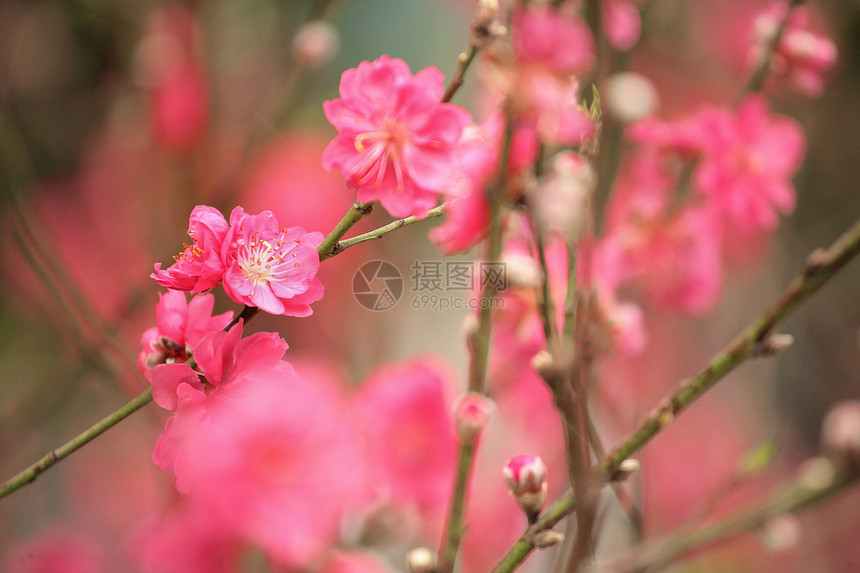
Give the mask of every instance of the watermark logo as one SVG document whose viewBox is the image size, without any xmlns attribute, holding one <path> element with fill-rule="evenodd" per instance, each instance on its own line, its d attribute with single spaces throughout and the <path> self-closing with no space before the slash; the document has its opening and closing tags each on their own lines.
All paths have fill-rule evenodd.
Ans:
<svg viewBox="0 0 860 573">
<path fill-rule="evenodd" d="M 415 261 L 411 266 L 410 289 L 413 296 L 411 307 L 416 310 L 472 310 L 482 308 L 504 308 L 504 300 L 501 296 L 483 300 L 477 291 L 485 285 L 491 285 L 497 294 L 507 291 L 507 275 L 504 262 L 437 261 Z M 388 261 L 374 260 L 360 266 L 353 277 L 353 293 L 356 301 L 369 311 L 385 311 L 395 306 L 405 292 L 405 281 L 398 268 Z"/>
<path fill-rule="evenodd" d="M 365 263 L 358 268 L 353 278 L 353 293 L 357 302 L 366 309 L 374 311 L 383 311 L 392 308 L 399 300 L 403 294 L 404 282 L 402 275 L 396 267 L 388 261 L 380 260 L 376 260 Z"/>
</svg>

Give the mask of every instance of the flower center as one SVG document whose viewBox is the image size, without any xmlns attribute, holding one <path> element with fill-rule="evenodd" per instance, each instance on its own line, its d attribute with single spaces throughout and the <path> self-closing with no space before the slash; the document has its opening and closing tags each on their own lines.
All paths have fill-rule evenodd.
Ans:
<svg viewBox="0 0 860 573">
<path fill-rule="evenodd" d="M 361 133 L 355 137 L 354 144 L 356 151 L 365 154 L 356 167 L 356 178 L 360 186 L 373 181 L 377 187 L 381 186 L 385 177 L 389 162 L 393 167 L 397 183 L 396 190 L 401 193 L 404 189 L 404 169 L 402 157 L 403 148 L 409 138 L 407 130 L 400 124 L 394 121 L 387 121 L 382 124 L 382 130 Z"/>
<path fill-rule="evenodd" d="M 288 278 L 288 270 L 292 267 L 297 267 L 298 263 L 291 264 L 291 259 L 296 258 L 296 253 L 291 253 L 294 247 L 300 243 L 299 239 L 288 241 L 285 237 L 286 229 L 282 229 L 276 237 L 261 240 L 259 231 L 254 233 L 247 242 L 240 241 L 240 247 L 237 254 L 237 262 L 245 278 L 253 282 L 254 286 L 271 282 L 284 280 Z"/>
</svg>

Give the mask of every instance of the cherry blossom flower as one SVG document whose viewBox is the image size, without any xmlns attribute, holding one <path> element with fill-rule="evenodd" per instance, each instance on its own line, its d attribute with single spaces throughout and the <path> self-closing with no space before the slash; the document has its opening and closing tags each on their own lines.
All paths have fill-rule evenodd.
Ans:
<svg viewBox="0 0 860 573">
<path fill-rule="evenodd" d="M 594 41 L 587 26 L 580 19 L 569 18 L 553 10 L 546 8 L 533 8 L 529 9 L 517 9 L 513 16 L 512 27 L 513 46 L 517 57 L 521 62 L 546 66 L 554 73 L 562 75 L 578 74 L 587 70 L 593 61 L 595 49 Z"/>
<path fill-rule="evenodd" d="M 358 67 L 344 71 L 340 84 L 340 98 L 324 102 L 323 107 L 327 118 L 339 133 L 323 152 L 322 163 L 325 169 L 337 168 L 357 194 L 358 202 L 369 203 L 378 200 L 389 213 L 398 217 L 421 216 L 434 206 L 447 181 L 454 148 L 464 128 L 471 120 L 469 113 L 457 105 L 440 102 L 444 87 L 442 73 L 434 67 L 428 67 L 413 76 L 406 62 L 383 55 L 373 62 L 362 62 Z"/>
<path fill-rule="evenodd" d="M 425 516 L 440 517 L 450 494 L 450 473 L 453 469 L 456 443 L 448 393 L 451 387 L 451 377 L 435 360 L 417 359 L 409 362 L 380 368 L 364 381 L 354 397 L 355 406 L 366 432 L 372 471 L 371 480 L 384 500 L 400 506 L 415 506 Z"/>
<path fill-rule="evenodd" d="M 485 188 L 497 174 L 503 127 L 503 121 L 500 115 L 493 115 L 479 126 L 468 128 L 456 148 L 452 173 L 444 194 L 450 199 L 446 211 L 446 220 L 430 232 L 429 237 L 446 255 L 468 250 L 482 240 L 488 232 L 490 220 L 490 209 Z M 537 140 L 533 131 L 528 129 L 516 129 L 513 136 L 508 161 L 508 179 L 517 187 L 523 187 L 517 183 L 522 172 L 531 166 L 536 154 Z M 513 189 L 510 194 L 520 193 L 519 189 Z"/>
<path fill-rule="evenodd" d="M 161 263 L 155 263 L 155 272 L 150 275 L 158 284 L 178 291 L 189 291 L 193 293 L 203 292 L 215 287 L 221 282 L 225 268 L 221 258 L 221 247 L 228 230 L 228 223 L 222 214 L 212 207 L 198 204 L 192 211 L 189 221 L 188 233 L 192 240 L 192 245 L 185 245 L 184 251 L 174 257 L 175 263 L 165 271 L 161 269 Z"/>
<path fill-rule="evenodd" d="M 795 195 L 791 179 L 802 161 L 805 146 L 802 128 L 790 118 L 771 116 L 766 101 L 762 96 L 753 94 L 744 100 L 735 113 L 720 108 L 711 108 L 702 112 L 701 122 L 709 135 L 701 163 L 694 176 L 696 185 L 714 204 L 730 224 L 747 233 L 773 230 L 778 224 L 777 212 L 790 213 L 795 207 Z"/>
<path fill-rule="evenodd" d="M 156 141 L 167 151 L 173 153 L 186 153 L 199 142 L 205 131 L 208 121 L 208 99 L 206 75 L 198 47 L 200 38 L 195 15 L 186 7 L 181 5 L 170 5 L 157 10 L 138 49 L 139 78 L 149 90 L 149 118 Z"/>
<path fill-rule="evenodd" d="M 602 7 L 603 26 L 609 43 L 618 50 L 627 51 L 638 41 L 641 29 L 641 17 L 637 4 L 641 4 L 645 0 L 607 0 L 601 3 Z"/>
<path fill-rule="evenodd" d="M 302 227 L 280 228 L 271 211 L 264 211 L 258 215 L 247 215 L 241 207 L 235 207 L 230 216 L 230 228 L 224 239 L 221 254 L 225 269 L 223 289 L 234 301 L 259 308 L 271 314 L 293 316 L 309 316 L 312 312 L 309 304 L 323 297 L 323 284 L 315 277 L 319 266 L 319 256 L 315 248 L 324 240 L 321 232 L 306 233 Z"/>
<path fill-rule="evenodd" d="M 771 58 L 770 71 L 775 78 L 787 81 L 789 85 L 802 94 L 811 97 L 817 97 L 822 93 L 824 85 L 824 76 L 835 64 L 837 57 L 837 48 L 830 38 L 813 30 L 810 10 L 805 6 L 792 6 L 785 31 Z M 755 40 L 750 53 L 750 62 L 755 63 L 763 50 L 767 49 L 780 23 L 785 17 L 785 11 L 790 8 L 784 2 L 774 2 L 753 21 Z"/>
<path fill-rule="evenodd" d="M 278 570 L 304 570 L 336 545 L 345 513 L 365 499 L 364 462 L 357 428 L 352 425 L 349 411 L 330 381 L 303 380 L 281 361 L 285 368 L 264 368 L 252 374 L 241 367 L 243 379 L 227 382 L 212 395 L 217 400 L 210 405 L 208 424 L 198 426 L 185 437 L 183 468 L 191 480 L 188 494 L 193 502 L 206 508 L 211 519 L 241 539 L 263 549 Z"/>
<path fill-rule="evenodd" d="M 206 334 L 223 329 L 232 319 L 232 311 L 213 317 L 214 296 L 207 294 L 193 297 L 189 304 L 184 293 L 172 290 L 164 294 L 159 293 L 159 301 L 156 307 L 156 326 L 145 331 L 142 336 L 141 341 L 143 348 L 138 357 L 138 368 L 145 373 L 157 364 L 176 362 L 184 362 L 191 357 L 193 349 Z"/>
<path fill-rule="evenodd" d="M 682 208 L 674 207 L 670 201 L 670 193 L 676 186 L 676 174 L 667 171 L 658 154 L 646 150 L 632 158 L 620 179 L 609 206 L 607 232 L 595 248 L 595 264 L 603 275 L 614 276 L 613 281 L 617 286 L 630 282 L 642 285 L 652 301 L 661 306 L 697 315 L 707 312 L 716 304 L 722 287 L 721 243 L 722 228 L 718 214 L 702 205 L 689 205 Z"/>
<path fill-rule="evenodd" d="M 153 399 L 158 405 L 176 413 L 168 421 L 153 454 L 153 461 L 162 469 L 173 467 L 177 478 L 176 486 L 181 492 L 190 489 L 192 480 L 188 478 L 188 466 L 183 457 L 183 451 L 190 436 L 211 426 L 219 410 L 234 413 L 237 404 L 241 405 L 248 387 L 258 385 L 296 385 L 296 376 L 291 366 L 281 360 L 288 345 L 274 333 L 259 332 L 242 340 L 242 320 L 227 332 L 219 331 L 208 334 L 196 345 L 194 356 L 200 374 L 185 363 L 160 364 L 153 368 L 147 377 L 153 387 Z"/>
</svg>

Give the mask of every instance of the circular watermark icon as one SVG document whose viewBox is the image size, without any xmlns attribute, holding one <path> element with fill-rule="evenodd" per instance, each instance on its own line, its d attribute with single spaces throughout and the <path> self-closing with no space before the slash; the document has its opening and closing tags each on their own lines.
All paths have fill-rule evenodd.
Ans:
<svg viewBox="0 0 860 573">
<path fill-rule="evenodd" d="M 392 308 L 399 300 L 403 294 L 404 284 L 403 277 L 397 268 L 392 263 L 382 260 L 375 260 L 363 264 L 357 270 L 353 278 L 352 286 L 354 297 L 359 304 L 368 310 L 377 311 L 383 311 Z"/>
</svg>

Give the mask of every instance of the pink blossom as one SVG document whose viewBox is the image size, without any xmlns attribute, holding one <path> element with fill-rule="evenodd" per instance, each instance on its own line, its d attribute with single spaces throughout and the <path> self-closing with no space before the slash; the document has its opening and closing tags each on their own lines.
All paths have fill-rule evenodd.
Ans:
<svg viewBox="0 0 860 573">
<path fill-rule="evenodd" d="M 206 506 L 194 503 L 188 497 L 182 497 L 172 503 L 169 509 L 146 517 L 139 522 L 130 539 L 131 557 L 143 573 L 228 573 L 238 570 L 243 541 L 212 517 Z"/>
<path fill-rule="evenodd" d="M 429 237 L 446 255 L 470 249 L 486 236 L 489 228 L 489 203 L 486 196 L 486 185 L 497 175 L 503 127 L 503 121 L 500 115 L 493 115 L 479 126 L 467 129 L 457 147 L 451 176 L 445 192 L 449 199 L 445 221 L 430 232 Z M 531 165 L 536 154 L 537 140 L 533 131 L 526 129 L 516 129 L 510 147 L 510 154 L 508 163 L 510 180 L 516 180 L 520 173 Z"/>
<path fill-rule="evenodd" d="M 175 263 L 166 270 L 161 270 L 161 263 L 155 263 L 155 272 L 150 275 L 158 284 L 178 291 L 189 291 L 193 293 L 203 292 L 215 287 L 221 282 L 225 268 L 221 258 L 222 243 L 228 231 L 228 223 L 219 211 L 209 206 L 198 205 L 192 211 L 189 221 L 188 233 L 192 240 L 192 245 L 186 245 L 184 251 L 174 257 Z"/>
<path fill-rule="evenodd" d="M 578 19 L 568 17 L 548 8 L 517 9 L 513 16 L 512 26 L 513 46 L 517 57 L 521 62 L 546 66 L 554 73 L 563 75 L 578 74 L 587 70 L 591 65 L 595 53 L 594 41 L 587 26 Z"/>
<path fill-rule="evenodd" d="M 199 32 L 195 15 L 185 6 L 171 5 L 157 10 L 139 47 L 138 60 L 140 67 L 140 78 L 149 89 L 150 121 L 157 142 L 168 152 L 183 153 L 188 151 L 199 142 L 206 128 L 208 119 L 208 100 L 206 76 L 198 48 Z"/>
<path fill-rule="evenodd" d="M 207 294 L 193 297 L 189 304 L 184 293 L 169 289 L 166 294 L 159 293 L 159 301 L 156 307 L 156 326 L 145 331 L 142 336 L 141 341 L 143 348 L 138 357 L 138 367 L 144 374 L 155 365 L 174 362 L 184 362 L 191 357 L 193 349 L 206 334 L 223 329 L 232 319 L 232 311 L 213 317 L 214 296 Z"/>
<path fill-rule="evenodd" d="M 607 232 L 595 248 L 595 264 L 603 278 L 612 277 L 613 290 L 625 283 L 640 284 L 655 303 L 663 307 L 698 315 L 708 312 L 717 302 L 722 287 L 722 230 L 719 219 L 712 210 L 700 205 L 675 208 L 670 204 L 669 194 L 675 187 L 677 175 L 666 170 L 661 158 L 652 152 L 642 152 L 632 158 L 620 179 L 609 206 Z"/>
<path fill-rule="evenodd" d="M 766 102 L 761 95 L 751 95 L 744 100 L 734 114 L 722 109 L 709 109 L 703 112 L 701 120 L 709 136 L 705 152 L 694 176 L 696 185 L 712 202 L 715 208 L 722 212 L 729 223 L 748 233 L 764 230 L 773 230 L 778 223 L 777 212 L 790 213 L 795 207 L 795 195 L 791 180 L 802 160 L 805 146 L 802 128 L 791 119 L 771 116 Z"/>
<path fill-rule="evenodd" d="M 621 51 L 628 51 L 639 39 L 641 27 L 641 18 L 638 5 L 645 0 L 606 0 L 602 5 L 603 26 L 608 40 L 613 47 Z"/>
<path fill-rule="evenodd" d="M 374 372 L 362 383 L 353 400 L 366 431 L 372 473 L 371 479 L 379 495 L 396 505 L 416 506 L 426 516 L 440 517 L 449 497 L 456 445 L 448 391 L 451 386 L 451 376 L 435 361 L 424 359 L 385 367 Z"/>
<path fill-rule="evenodd" d="M 323 235 L 318 232 L 306 233 L 302 227 L 280 228 L 271 211 L 264 211 L 258 215 L 247 215 L 241 207 L 235 207 L 230 216 L 230 228 L 224 239 L 221 254 L 225 269 L 223 290 L 235 301 L 250 306 L 255 306 L 271 314 L 293 316 L 309 316 L 312 312 L 309 304 L 323 297 L 323 284 L 315 277 L 319 266 L 319 256 L 315 248 L 323 241 Z"/>
<path fill-rule="evenodd" d="M 423 215 L 434 206 L 447 181 L 454 148 L 470 118 L 468 112 L 453 104 L 439 103 L 444 89 L 442 72 L 431 66 L 413 76 L 405 61 L 383 56 L 373 62 L 362 62 L 358 67 L 344 71 L 340 84 L 341 98 L 324 102 L 324 113 L 339 133 L 322 154 L 322 164 L 325 169 L 337 168 L 356 193 L 359 202 L 369 203 L 378 200 L 389 213 L 398 217 Z"/>
<path fill-rule="evenodd" d="M 43 532 L 37 536 L 24 542 L 10 546 L 2 562 L 4 571 L 8 573 L 98 573 L 109 570 L 104 557 L 105 552 L 92 537 L 71 529 L 51 529 Z"/>
<path fill-rule="evenodd" d="M 820 95 L 823 90 L 824 76 L 835 64 L 837 57 L 837 48 L 830 38 L 813 30 L 810 10 L 805 6 L 794 6 L 791 10 L 786 28 L 771 60 L 770 72 L 778 79 L 785 80 L 800 93 L 812 97 Z M 762 50 L 767 49 L 780 23 L 784 19 L 788 5 L 782 2 L 774 2 L 754 20 L 755 41 L 750 56 L 750 62 L 756 62 Z"/>
<path fill-rule="evenodd" d="M 167 422 L 164 432 L 157 442 L 153 456 L 154 463 L 162 469 L 173 467 L 177 477 L 177 489 L 187 492 L 192 482 L 186 476 L 188 469 L 183 458 L 183 451 L 190 436 L 212 424 L 213 413 L 242 401 L 241 397 L 250 385 L 274 383 L 286 385 L 295 384 L 295 374 L 291 366 L 281 360 L 287 347 L 286 343 L 274 333 L 257 333 L 242 340 L 242 321 L 226 332 L 220 331 L 212 332 L 204 337 L 193 351 L 199 373 L 184 363 L 163 364 L 153 367 L 148 377 L 153 387 L 153 399 L 159 405 L 176 413 Z"/>
<path fill-rule="evenodd" d="M 386 573 L 390 571 L 381 561 L 367 553 L 353 552 L 336 553 L 330 557 L 320 571 L 320 573 Z"/>
<path fill-rule="evenodd" d="M 302 380 L 284 361 L 249 372 L 246 362 L 258 362 L 259 357 L 242 358 L 238 345 L 235 353 L 243 380 L 238 380 L 234 372 L 210 397 L 207 423 L 197 425 L 186 434 L 183 465 L 190 480 L 188 491 L 191 501 L 205 508 L 212 520 L 241 539 L 262 549 L 277 567 L 290 570 L 303 570 L 335 546 L 340 532 L 340 523 L 350 508 L 363 500 L 365 495 L 363 452 L 357 440 L 358 431 L 352 424 L 349 411 L 331 381 Z M 264 362 L 271 362 L 277 353 L 267 350 Z"/>
</svg>

